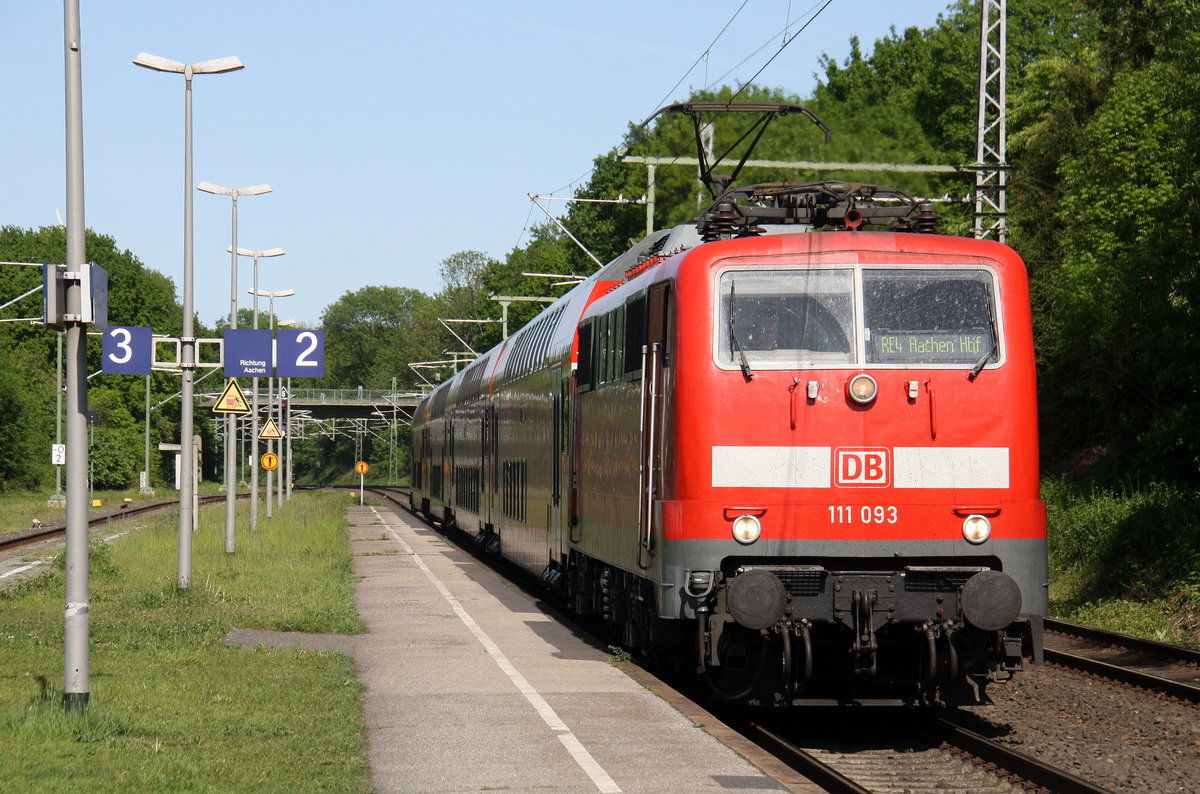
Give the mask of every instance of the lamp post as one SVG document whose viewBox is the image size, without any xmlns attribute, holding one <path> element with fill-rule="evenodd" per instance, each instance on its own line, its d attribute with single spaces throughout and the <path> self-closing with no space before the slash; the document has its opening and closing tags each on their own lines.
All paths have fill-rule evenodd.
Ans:
<svg viewBox="0 0 1200 794">
<path fill-rule="evenodd" d="M 237 454 L 237 419 L 235 414 L 229 413 L 226 419 L 225 472 L 226 499 L 225 546 L 226 553 L 233 553 L 235 549 Z M 238 330 L 237 311 L 237 207 L 238 197 L 244 195 L 258 195 L 271 192 L 271 186 L 264 184 L 243 188 L 230 188 L 202 181 L 196 188 L 207 193 L 232 196 L 232 224 L 231 265 L 230 330 Z"/>
<path fill-rule="evenodd" d="M 252 532 L 257 529 L 259 479 L 258 444 L 259 426 L 258 377 L 252 378 L 251 463 L 251 493 L 250 524 Z M 253 294 L 258 292 L 258 258 L 263 257 L 271 257 L 280 256 L 286 253 L 282 248 L 278 248 L 256 251 L 235 247 L 236 255 L 250 257 L 253 261 Z M 258 329 L 258 307 L 257 294 L 255 294 L 253 305 L 254 319 L 254 329 Z"/>
<path fill-rule="evenodd" d="M 257 297 L 265 297 L 269 299 L 269 318 L 272 335 L 275 328 L 275 316 L 273 306 L 274 299 L 295 295 L 295 290 L 285 290 L 273 292 L 259 290 L 256 285 L 255 289 L 249 291 L 255 298 L 255 322 L 256 328 L 258 323 L 257 316 Z M 272 472 L 268 470 L 266 476 L 266 498 L 267 518 L 272 517 Z M 268 376 L 268 416 L 273 418 L 275 407 L 274 384 L 274 376 Z M 267 446 L 267 452 L 273 451 L 273 442 L 268 439 Z"/>
<path fill-rule="evenodd" d="M 179 543 L 177 587 L 184 590 L 190 588 L 191 572 L 191 536 L 196 524 L 194 471 L 190 464 L 194 442 L 194 385 L 195 351 L 193 297 L 193 227 L 192 177 L 192 79 L 194 74 L 211 74 L 235 71 L 245 68 L 239 59 L 233 56 L 192 64 L 188 64 L 140 52 L 133 60 L 134 64 L 157 71 L 183 74 L 185 79 L 184 210 L 184 245 L 183 306 L 180 365 L 182 370 L 181 447 L 187 464 L 181 467 L 180 478 Z"/>
</svg>

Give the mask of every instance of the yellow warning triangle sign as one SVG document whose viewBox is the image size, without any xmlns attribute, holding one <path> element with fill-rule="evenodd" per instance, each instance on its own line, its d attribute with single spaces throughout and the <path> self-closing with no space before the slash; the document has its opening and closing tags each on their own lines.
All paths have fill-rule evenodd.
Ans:
<svg viewBox="0 0 1200 794">
<path fill-rule="evenodd" d="M 239 414 L 251 414 L 252 410 L 247 401 L 236 380 L 232 377 L 211 410 L 216 413 Z"/>
<path fill-rule="evenodd" d="M 259 440 L 281 440 L 283 436 L 273 418 L 269 418 L 261 430 L 258 436 Z"/>
</svg>

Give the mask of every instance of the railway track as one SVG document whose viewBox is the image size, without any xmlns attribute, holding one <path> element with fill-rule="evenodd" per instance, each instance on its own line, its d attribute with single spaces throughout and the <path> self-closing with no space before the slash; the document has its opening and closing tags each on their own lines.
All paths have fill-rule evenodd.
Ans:
<svg viewBox="0 0 1200 794">
<path fill-rule="evenodd" d="M 730 718 L 729 725 L 828 791 L 838 794 L 911 794 L 928 791 L 1013 792 L 1046 791 L 1058 794 L 1101 794 L 1108 790 L 1056 767 L 987 739 L 946 717 L 919 710 L 897 707 L 872 712 L 871 727 L 863 729 L 863 712 L 838 708 L 815 717 L 815 730 L 805 709 L 786 712 L 786 717 L 770 714 L 763 717 Z"/>
<path fill-rule="evenodd" d="M 178 504 L 177 500 L 160 500 L 138 504 L 127 504 L 106 513 L 89 516 L 88 526 L 89 530 L 117 521 L 140 516 L 154 515 L 175 508 Z M 29 528 L 0 533 L 0 551 L 8 551 L 25 545 L 58 537 L 65 533 L 65 522 L 57 521 L 36 525 Z M 202 506 L 225 501 L 225 495 L 199 496 L 199 504 Z M 237 499 L 248 498 L 248 494 L 238 494 Z"/>
<path fill-rule="evenodd" d="M 1045 652 L 1047 662 L 1120 684 L 1135 687 L 1193 704 L 1200 704 L 1200 651 L 1167 644 L 1059 620 L 1047 619 L 1045 626 L 1047 631 Z"/>
</svg>

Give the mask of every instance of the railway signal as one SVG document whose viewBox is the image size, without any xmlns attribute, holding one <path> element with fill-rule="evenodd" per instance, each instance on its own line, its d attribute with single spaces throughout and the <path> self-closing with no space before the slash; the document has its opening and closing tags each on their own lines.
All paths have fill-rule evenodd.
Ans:
<svg viewBox="0 0 1200 794">
<path fill-rule="evenodd" d="M 364 476 L 369 471 L 369 464 L 365 461 L 359 460 L 355 466 L 355 470 L 360 476 L 359 501 L 359 505 L 363 506 L 363 498 Z"/>
</svg>

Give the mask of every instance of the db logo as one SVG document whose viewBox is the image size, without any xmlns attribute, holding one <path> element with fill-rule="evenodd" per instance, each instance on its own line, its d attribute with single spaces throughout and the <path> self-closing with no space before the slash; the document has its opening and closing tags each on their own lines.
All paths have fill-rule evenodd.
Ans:
<svg viewBox="0 0 1200 794">
<path fill-rule="evenodd" d="M 834 450 L 835 485 L 839 487 L 885 487 L 890 484 L 889 461 L 889 452 L 887 448 L 839 448 Z"/>
</svg>

